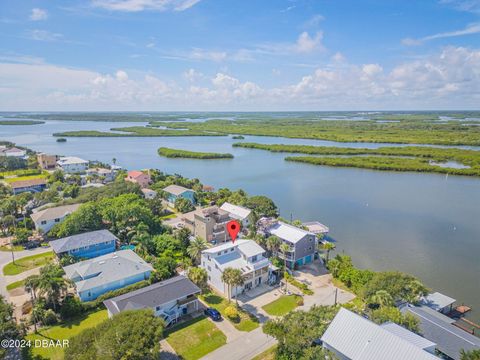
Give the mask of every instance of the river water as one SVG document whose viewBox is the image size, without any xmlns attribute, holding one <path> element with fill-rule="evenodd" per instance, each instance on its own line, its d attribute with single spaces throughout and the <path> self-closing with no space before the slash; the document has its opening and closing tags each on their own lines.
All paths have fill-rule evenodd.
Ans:
<svg viewBox="0 0 480 360">
<path fill-rule="evenodd" d="M 0 126 L 0 140 L 7 140 L 40 151 L 57 154 L 78 156 L 87 159 L 109 162 L 116 157 L 117 164 L 129 169 L 156 168 L 168 173 L 178 173 L 188 177 L 198 177 L 203 183 L 216 187 L 242 188 L 250 194 L 266 194 L 279 206 L 282 217 L 308 221 L 317 220 L 330 226 L 332 236 L 337 242 L 337 250 L 351 254 L 356 265 L 377 270 L 396 269 L 414 274 L 434 290 L 442 292 L 476 309 L 469 317 L 480 323 L 480 179 L 467 177 L 432 174 L 385 172 L 348 168 L 325 167 L 284 161 L 285 154 L 250 149 L 232 148 L 231 144 L 237 141 L 229 137 L 71 138 L 65 143 L 57 143 L 51 133 L 70 130 L 93 130 L 108 131 L 111 127 L 138 126 L 142 123 L 48 121 L 44 124 L 28 126 Z M 230 152 L 236 157 L 231 160 L 166 159 L 157 155 L 157 149 L 161 146 L 199 151 Z M 386 144 L 337 143 L 325 141 L 246 136 L 244 141 L 268 143 L 302 144 L 365 147 L 378 147 Z"/>
</svg>

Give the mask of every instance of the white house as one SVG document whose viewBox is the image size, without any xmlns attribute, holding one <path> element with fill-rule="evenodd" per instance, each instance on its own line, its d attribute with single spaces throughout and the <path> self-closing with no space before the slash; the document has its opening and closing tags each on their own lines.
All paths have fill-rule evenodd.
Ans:
<svg viewBox="0 0 480 360">
<path fill-rule="evenodd" d="M 0 149 L 0 156 L 14 157 L 17 158 L 24 158 L 26 155 L 26 150 L 21 149 L 16 147 L 8 148 L 4 147 L 3 149 Z"/>
<path fill-rule="evenodd" d="M 422 360 L 437 360 L 440 359 L 431 353 L 435 349 L 435 344 L 422 337 L 396 325 L 378 325 L 363 317 L 344 308 L 341 308 L 321 338 L 323 347 L 334 353 L 336 357 L 341 360 L 405 360 L 409 359 Z"/>
<path fill-rule="evenodd" d="M 42 230 L 44 234 L 49 231 L 54 225 L 63 221 L 68 215 L 77 210 L 80 206 L 80 204 L 72 204 L 74 205 L 69 205 L 47 208 L 42 210 L 34 211 L 30 216 L 33 221 L 35 225 L 36 230 Z"/>
<path fill-rule="evenodd" d="M 218 291 L 228 296 L 228 287 L 221 279 L 224 270 L 228 268 L 240 269 L 244 278 L 244 285 L 236 288 L 232 289 L 232 296 L 249 290 L 260 285 L 269 283 L 270 279 L 270 261 L 264 256 L 265 250 L 253 240 L 240 239 L 235 242 L 228 242 L 218 246 L 207 249 L 202 252 L 201 265 L 208 273 L 208 283 Z"/>
<path fill-rule="evenodd" d="M 77 157 L 73 157 L 69 156 L 70 157 L 61 157 L 57 162 L 57 167 L 66 173 L 71 173 L 69 174 L 78 173 L 83 173 L 87 170 L 89 162 L 86 160 Z"/>
<path fill-rule="evenodd" d="M 154 190 L 146 188 L 142 188 L 141 190 L 144 195 L 145 199 L 153 199 L 157 196 L 157 192 Z"/>
<path fill-rule="evenodd" d="M 247 229 L 250 224 L 251 224 L 250 217 L 250 216 L 252 212 L 250 209 L 240 206 L 231 204 L 231 203 L 226 202 L 219 208 L 229 213 L 230 217 L 237 220 L 241 222 L 242 226 L 243 229 Z"/>
</svg>

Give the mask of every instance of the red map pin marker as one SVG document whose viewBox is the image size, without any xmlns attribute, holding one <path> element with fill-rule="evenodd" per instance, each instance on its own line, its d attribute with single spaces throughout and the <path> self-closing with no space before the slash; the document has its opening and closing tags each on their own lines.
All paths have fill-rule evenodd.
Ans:
<svg viewBox="0 0 480 360">
<path fill-rule="evenodd" d="M 233 243 L 234 243 L 240 230 L 240 225 L 236 220 L 232 220 L 228 222 L 226 226 L 227 226 L 227 230 L 231 238 Z"/>
</svg>

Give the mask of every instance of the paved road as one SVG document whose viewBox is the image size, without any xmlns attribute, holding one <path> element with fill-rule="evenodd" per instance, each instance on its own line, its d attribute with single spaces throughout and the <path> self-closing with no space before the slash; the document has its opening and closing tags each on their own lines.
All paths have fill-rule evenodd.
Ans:
<svg viewBox="0 0 480 360">
<path fill-rule="evenodd" d="M 8 301 L 9 295 L 6 289 L 6 284 L 12 282 L 12 280 L 6 278 L 3 274 L 3 267 L 7 264 L 12 261 L 11 252 L 0 251 L 0 295 L 4 296 Z M 51 248 L 40 247 L 33 249 L 14 252 L 15 260 L 25 257 L 51 251 Z M 17 276 L 15 277 L 18 279 L 21 277 Z"/>
<path fill-rule="evenodd" d="M 249 360 L 278 343 L 276 339 L 263 333 L 262 326 L 256 329 L 243 335 L 201 358 L 201 360 Z"/>
</svg>

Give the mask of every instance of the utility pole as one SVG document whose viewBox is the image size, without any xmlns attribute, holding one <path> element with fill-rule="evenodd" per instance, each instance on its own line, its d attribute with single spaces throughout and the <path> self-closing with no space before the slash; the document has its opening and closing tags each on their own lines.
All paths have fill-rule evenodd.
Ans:
<svg viewBox="0 0 480 360">
<path fill-rule="evenodd" d="M 335 288 L 335 298 L 334 305 L 337 305 L 337 298 L 338 292 L 338 288 Z"/>
</svg>

